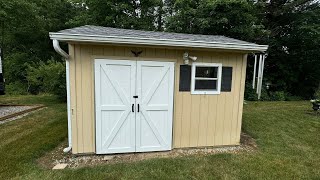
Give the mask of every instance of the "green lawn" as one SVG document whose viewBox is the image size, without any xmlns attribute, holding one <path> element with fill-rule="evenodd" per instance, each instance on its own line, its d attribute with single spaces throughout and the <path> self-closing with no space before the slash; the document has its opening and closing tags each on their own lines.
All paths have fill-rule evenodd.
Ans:
<svg viewBox="0 0 320 180">
<path fill-rule="evenodd" d="M 55 171 L 43 169 L 37 165 L 36 159 L 49 151 L 67 138 L 67 127 L 66 104 L 60 102 L 49 96 L 1 96 L 0 103 L 26 103 L 45 104 L 48 108 L 19 120 L 0 125 L 0 179 L 16 178 L 21 179 L 115 179 L 209 179 L 217 178 L 224 179 L 320 179 L 320 117 L 307 113 L 311 108 L 309 102 L 249 102 L 244 107 L 243 130 L 255 138 L 260 149 L 253 153 L 244 152 L 239 154 L 221 154 L 206 156 L 192 156 L 169 159 L 155 159 L 138 162 L 99 166 L 98 167 Z"/>
</svg>

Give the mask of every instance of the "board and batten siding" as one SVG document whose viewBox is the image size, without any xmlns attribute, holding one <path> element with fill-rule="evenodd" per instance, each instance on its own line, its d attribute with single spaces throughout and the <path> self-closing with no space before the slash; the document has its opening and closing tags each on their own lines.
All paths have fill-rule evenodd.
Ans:
<svg viewBox="0 0 320 180">
<path fill-rule="evenodd" d="M 175 62 L 174 112 L 173 123 L 173 148 L 214 146 L 235 145 L 240 144 L 240 138 L 245 81 L 246 66 L 247 58 L 246 54 L 237 52 L 216 52 L 212 51 L 188 50 L 189 54 L 199 57 L 197 62 L 214 63 L 222 63 L 223 66 L 228 66 L 233 67 L 232 89 L 231 92 L 223 92 L 219 95 L 193 95 L 189 92 L 179 92 L 179 78 L 180 66 L 183 62 L 182 56 L 184 51 L 179 49 L 143 47 L 79 44 L 69 44 L 70 63 L 70 79 L 72 124 L 72 152 L 76 154 L 81 153 L 95 153 L 95 112 L 94 103 L 95 99 L 94 90 L 94 58 L 137 60 L 170 61 Z M 139 57 L 134 57 L 130 50 L 139 51 L 143 50 Z"/>
</svg>

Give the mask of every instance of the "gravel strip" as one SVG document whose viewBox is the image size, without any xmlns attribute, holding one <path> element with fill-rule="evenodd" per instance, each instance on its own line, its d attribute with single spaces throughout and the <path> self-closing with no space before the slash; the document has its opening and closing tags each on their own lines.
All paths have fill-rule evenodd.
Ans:
<svg viewBox="0 0 320 180">
<path fill-rule="evenodd" d="M 34 106 L 0 106 L 0 118 L 6 116 L 16 113 L 29 109 L 34 108 Z"/>
<path fill-rule="evenodd" d="M 25 113 L 11 118 L 0 121 L 0 125 L 5 123 L 20 119 L 23 117 L 27 116 L 28 115 L 39 111 L 47 107 L 42 107 L 44 108 L 37 109 L 30 112 Z M 29 106 L 32 108 L 34 108 L 34 106 Z M 28 109 L 30 109 L 29 107 Z"/>
<path fill-rule="evenodd" d="M 86 154 L 88 155 L 74 155 L 70 153 L 63 153 L 63 148 L 67 147 L 67 142 L 62 143 L 55 149 L 39 159 L 38 158 L 38 163 L 45 168 L 52 169 L 55 165 L 60 164 L 68 164 L 67 168 L 72 168 L 87 167 L 99 165 L 104 164 L 112 164 L 126 162 L 124 163 L 138 161 L 155 158 L 170 158 L 190 156 L 205 156 L 214 154 L 225 153 L 237 154 L 240 153 L 252 153 L 257 150 L 257 146 L 255 140 L 251 137 L 245 133 L 241 133 L 241 144 L 237 146 L 212 147 L 200 148 L 190 148 L 174 149 L 170 151 L 160 152 L 133 153 L 120 154 L 104 155 Z"/>
</svg>

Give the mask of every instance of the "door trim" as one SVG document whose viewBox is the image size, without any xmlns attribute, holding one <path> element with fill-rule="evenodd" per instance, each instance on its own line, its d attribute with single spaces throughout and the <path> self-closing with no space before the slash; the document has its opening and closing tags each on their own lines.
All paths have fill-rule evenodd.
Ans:
<svg viewBox="0 0 320 180">
<path fill-rule="evenodd" d="M 163 151 L 172 150 L 173 144 L 173 134 L 174 112 L 174 101 L 175 79 L 175 62 L 171 61 L 154 61 L 154 59 L 142 58 L 147 60 L 145 62 L 144 60 L 140 61 L 136 59 L 126 59 L 117 57 L 111 58 L 94 58 L 94 106 L 95 140 L 96 154 L 106 154 L 123 153 L 138 152 L 142 152 Z M 135 74 L 131 77 L 135 77 L 134 83 L 133 83 L 135 87 L 133 93 L 134 95 L 138 95 L 137 74 L 138 69 L 137 64 L 140 62 L 153 65 L 157 64 L 162 65 L 165 63 L 170 65 L 169 72 L 170 73 L 169 77 L 172 84 L 169 88 L 169 97 L 171 100 L 170 106 L 168 108 L 168 112 L 171 118 L 170 129 L 170 141 L 166 145 L 166 146 L 160 149 L 156 150 L 150 148 L 146 148 L 145 151 L 138 151 L 137 148 L 137 118 L 137 104 L 141 103 L 140 95 L 138 99 L 133 98 L 133 97 L 129 99 L 130 105 L 135 103 L 135 111 L 133 114 L 131 111 L 131 105 L 130 108 L 129 116 L 132 115 L 134 116 L 135 126 L 135 131 L 134 136 L 132 136 L 134 144 L 134 150 L 129 151 L 124 149 L 123 151 L 119 150 L 115 150 L 103 151 L 98 146 L 99 141 L 101 141 L 101 132 L 98 136 L 98 128 L 99 123 L 97 122 L 98 118 L 102 119 L 97 113 L 101 104 L 99 103 L 100 101 L 98 94 L 100 94 L 100 85 L 97 85 L 98 81 L 97 79 L 100 75 L 100 70 L 97 70 L 97 64 L 106 63 L 115 64 L 123 64 L 127 65 L 128 63 L 132 63 L 135 69 L 131 72 Z M 144 109 L 142 108 L 140 104 L 140 111 Z M 163 60 L 160 58 L 156 60 Z M 131 78 L 130 82 L 133 80 Z M 154 107 L 150 107 L 151 109 Z M 144 108 L 147 109 L 149 108 Z"/>
</svg>

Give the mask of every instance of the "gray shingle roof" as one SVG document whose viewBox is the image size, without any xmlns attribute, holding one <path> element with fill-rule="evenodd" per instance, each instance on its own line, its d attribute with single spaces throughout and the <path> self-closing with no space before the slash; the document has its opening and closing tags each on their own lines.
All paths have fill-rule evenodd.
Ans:
<svg viewBox="0 0 320 180">
<path fill-rule="evenodd" d="M 75 28 L 62 30 L 58 32 L 50 32 L 49 34 L 51 39 L 68 42 L 82 42 L 101 43 L 124 44 L 140 45 L 159 46 L 198 48 L 220 49 L 237 50 L 249 52 L 263 52 L 267 50 L 268 46 L 266 45 L 261 45 L 231 38 L 223 36 L 215 35 L 182 34 L 182 33 L 157 32 L 151 31 L 131 30 L 97 26 L 86 25 L 86 26 L 77 27 Z"/>
<path fill-rule="evenodd" d="M 123 29 L 106 27 L 87 25 L 75 28 L 62 30 L 57 33 L 69 34 L 90 35 L 108 36 L 123 37 L 146 38 L 157 39 L 180 40 L 200 41 L 207 42 L 232 43 L 239 44 L 251 44 L 256 45 L 253 43 L 251 43 L 223 36 L 217 35 L 205 35 L 193 34 L 173 33 L 165 32 L 145 31 L 137 30 Z"/>
</svg>

